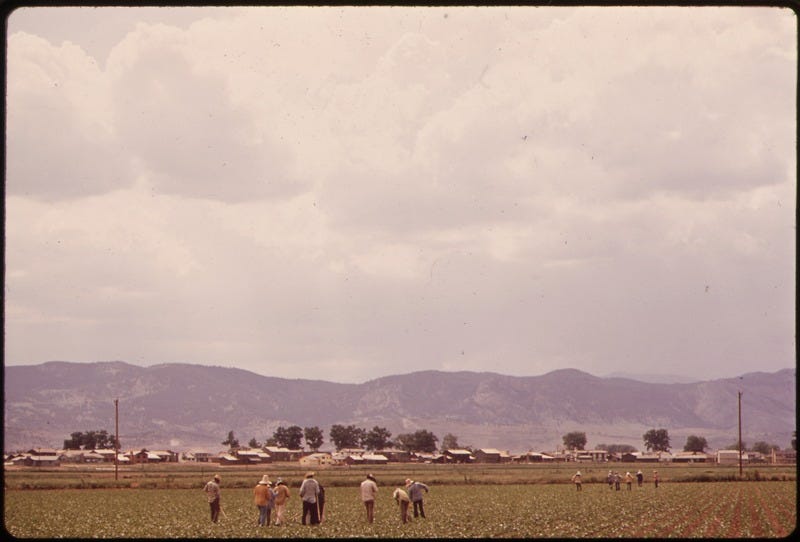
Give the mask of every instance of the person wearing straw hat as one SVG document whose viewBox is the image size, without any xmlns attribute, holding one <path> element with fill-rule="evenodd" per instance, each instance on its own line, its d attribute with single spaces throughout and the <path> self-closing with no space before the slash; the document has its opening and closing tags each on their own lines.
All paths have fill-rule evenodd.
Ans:
<svg viewBox="0 0 800 542">
<path fill-rule="evenodd" d="M 625 476 L 625 480 L 627 487 L 628 491 L 632 490 L 633 475 L 628 471 Z"/>
<path fill-rule="evenodd" d="M 215 474 L 212 480 L 205 485 L 204 489 L 210 508 L 211 520 L 213 523 L 217 523 L 221 507 L 221 501 L 220 478 L 219 474 Z"/>
<path fill-rule="evenodd" d="M 400 508 L 401 522 L 405 524 L 409 520 L 408 513 L 410 499 L 408 494 L 403 488 L 399 487 L 394 491 L 392 496 L 398 504 Z"/>
<path fill-rule="evenodd" d="M 430 488 L 425 484 L 418 481 L 414 481 L 410 479 L 406 479 L 405 482 L 406 490 L 408 491 L 409 497 L 413 506 L 413 514 L 414 518 L 421 516 L 422 518 L 426 518 L 424 510 L 423 499 L 423 492 L 428 493 Z"/>
<path fill-rule="evenodd" d="M 314 478 L 314 472 L 308 472 L 305 476 L 305 478 L 301 485 L 299 492 L 302 502 L 302 510 L 301 523 L 306 526 L 306 518 L 308 515 L 311 526 L 319 524 L 319 520 L 317 500 L 319 493 L 319 485 Z"/>
<path fill-rule="evenodd" d="M 282 525 L 287 502 L 291 495 L 288 487 L 282 478 L 277 478 L 274 490 L 274 497 L 276 517 L 274 525 L 277 526 Z"/>
<path fill-rule="evenodd" d="M 360 484 L 361 497 L 366 509 L 367 520 L 370 524 L 374 522 L 374 506 L 375 500 L 378 490 L 376 480 L 372 474 L 367 474 L 365 480 Z"/>
<path fill-rule="evenodd" d="M 270 523 L 271 509 L 270 505 L 273 501 L 273 497 L 270 485 L 269 477 L 265 474 L 257 484 L 254 489 L 254 502 L 259 512 L 258 522 L 258 526 L 269 526 Z"/>
</svg>

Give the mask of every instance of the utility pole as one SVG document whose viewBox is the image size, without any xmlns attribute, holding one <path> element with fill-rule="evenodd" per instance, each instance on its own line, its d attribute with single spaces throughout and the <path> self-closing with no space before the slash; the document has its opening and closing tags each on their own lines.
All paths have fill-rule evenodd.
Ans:
<svg viewBox="0 0 800 542">
<path fill-rule="evenodd" d="M 742 444 L 741 421 L 741 402 L 742 392 L 740 389 L 738 392 L 738 438 L 739 460 L 739 476 L 742 477 Z"/>
<path fill-rule="evenodd" d="M 119 480 L 119 399 L 114 399 L 114 480 Z"/>
</svg>

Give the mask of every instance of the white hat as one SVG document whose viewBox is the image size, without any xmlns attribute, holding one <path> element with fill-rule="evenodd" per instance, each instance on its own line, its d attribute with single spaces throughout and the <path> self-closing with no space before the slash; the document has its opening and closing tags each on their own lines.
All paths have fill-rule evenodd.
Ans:
<svg viewBox="0 0 800 542">
<path fill-rule="evenodd" d="M 270 482 L 269 479 L 268 475 L 264 474 L 262 478 L 258 483 L 258 484 L 263 485 L 269 485 Z"/>
</svg>

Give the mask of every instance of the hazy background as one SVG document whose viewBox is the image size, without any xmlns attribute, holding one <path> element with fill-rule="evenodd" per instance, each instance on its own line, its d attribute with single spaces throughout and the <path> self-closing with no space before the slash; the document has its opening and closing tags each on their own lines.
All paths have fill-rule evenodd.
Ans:
<svg viewBox="0 0 800 542">
<path fill-rule="evenodd" d="M 399 7 L 361 8 L 22 8 L 8 17 L 5 302 L 5 365 L 121 359 L 139 365 L 180 362 L 241 367 L 265 375 L 350 382 L 425 369 L 491 371 L 512 375 L 536 375 L 567 366 L 594 373 L 670 373 L 705 379 L 791 367 L 795 362 L 796 113 L 797 19 L 790 10 L 777 8 Z"/>
</svg>

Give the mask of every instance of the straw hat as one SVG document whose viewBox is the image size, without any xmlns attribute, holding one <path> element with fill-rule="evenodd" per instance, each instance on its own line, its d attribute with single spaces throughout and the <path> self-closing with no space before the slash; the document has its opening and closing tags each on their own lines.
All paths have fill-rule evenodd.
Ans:
<svg viewBox="0 0 800 542">
<path fill-rule="evenodd" d="M 406 480 L 405 478 L 405 485 L 408 486 L 409 486 L 414 483 L 413 482 L 412 480 L 407 478 Z"/>
<path fill-rule="evenodd" d="M 262 478 L 258 483 L 258 484 L 263 485 L 269 485 L 270 483 L 269 476 L 265 474 Z"/>
<path fill-rule="evenodd" d="M 314 472 L 310 471 L 306 473 L 305 478 L 313 478 L 315 474 Z"/>
</svg>

